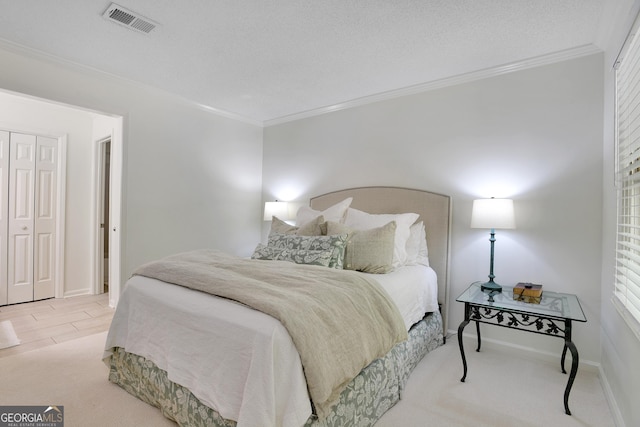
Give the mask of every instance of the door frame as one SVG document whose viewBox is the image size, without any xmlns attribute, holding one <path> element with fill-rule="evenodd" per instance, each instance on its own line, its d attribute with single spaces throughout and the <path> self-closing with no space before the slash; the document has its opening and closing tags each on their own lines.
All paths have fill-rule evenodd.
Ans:
<svg viewBox="0 0 640 427">
<path fill-rule="evenodd" d="M 106 145 L 111 143 L 111 135 L 96 141 L 96 167 L 95 171 L 96 175 L 96 208 L 97 221 L 96 236 L 96 251 L 95 270 L 94 285 L 93 290 L 94 294 L 104 294 L 103 287 L 105 273 L 104 268 L 104 240 L 109 238 L 109 229 L 104 229 L 103 224 L 109 224 L 109 218 L 104 219 L 104 214 L 105 188 L 107 187 L 105 177 Z M 107 271 L 107 275 L 110 280 L 110 271 Z M 110 179 L 110 164 L 109 166 L 109 181 Z M 110 199 L 110 190 L 107 194 Z M 110 217 L 110 212 L 105 216 Z M 107 253 L 107 258 L 111 255 Z"/>
<path fill-rule="evenodd" d="M 94 184 L 93 195 L 93 211 L 91 226 L 93 231 L 91 246 L 93 264 L 91 268 L 91 275 L 93 283 L 91 289 L 94 294 L 104 293 L 99 289 L 103 286 L 103 250 L 99 247 L 101 243 L 100 231 L 102 202 L 101 198 L 102 150 L 103 143 L 110 140 L 109 207 L 109 230 L 105 231 L 109 233 L 109 292 L 109 303 L 110 307 L 116 307 L 119 299 L 121 287 L 121 219 L 122 189 L 123 117 L 104 116 L 111 120 L 111 126 L 107 131 L 99 136 L 94 136 L 93 147 L 94 154 L 93 175 Z"/>
<path fill-rule="evenodd" d="M 66 213 L 66 176 L 67 166 L 66 162 L 67 156 L 67 134 L 58 137 L 58 164 L 57 201 L 56 212 L 57 216 L 56 227 L 56 253 L 55 292 L 54 294 L 55 298 L 64 298 L 65 258 L 65 235 Z"/>
</svg>

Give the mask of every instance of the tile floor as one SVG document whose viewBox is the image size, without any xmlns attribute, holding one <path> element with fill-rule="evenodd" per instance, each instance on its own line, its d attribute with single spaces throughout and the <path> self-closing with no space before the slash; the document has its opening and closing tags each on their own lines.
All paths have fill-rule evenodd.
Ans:
<svg viewBox="0 0 640 427">
<path fill-rule="evenodd" d="M 81 296 L 59 299 L 50 299 L 34 302 L 4 306 L 0 306 L 0 321 L 10 320 L 21 343 L 20 345 L 0 350 L 0 358 L 12 355 L 108 330 L 115 310 L 108 306 L 108 294 L 104 294 Z"/>
</svg>

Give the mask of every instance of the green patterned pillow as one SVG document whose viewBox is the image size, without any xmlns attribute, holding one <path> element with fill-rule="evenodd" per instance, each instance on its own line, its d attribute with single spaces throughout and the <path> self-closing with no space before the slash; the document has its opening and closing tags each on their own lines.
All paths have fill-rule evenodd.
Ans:
<svg viewBox="0 0 640 427">
<path fill-rule="evenodd" d="M 333 260 L 334 249 L 324 250 L 288 249 L 284 248 L 276 248 L 267 246 L 259 243 L 252 256 L 252 259 L 269 260 L 279 260 L 293 262 L 298 264 L 317 265 L 326 267 L 330 267 Z"/>
<path fill-rule="evenodd" d="M 348 234 L 338 234 L 330 236 L 309 236 L 289 235 L 273 233 L 269 236 L 267 246 L 272 248 L 281 249 L 315 251 L 332 251 L 331 261 L 327 267 L 333 268 L 342 269 L 346 243 Z"/>
</svg>

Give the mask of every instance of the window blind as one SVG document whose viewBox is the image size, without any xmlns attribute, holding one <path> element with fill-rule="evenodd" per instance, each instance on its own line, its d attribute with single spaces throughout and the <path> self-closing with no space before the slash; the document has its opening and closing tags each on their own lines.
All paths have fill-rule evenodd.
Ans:
<svg viewBox="0 0 640 427">
<path fill-rule="evenodd" d="M 636 322 L 640 322 L 640 38 L 636 32 L 627 39 L 623 57 L 616 64 L 616 108 L 617 131 L 616 146 L 617 228 L 615 279 L 614 296 L 627 312 Z"/>
</svg>

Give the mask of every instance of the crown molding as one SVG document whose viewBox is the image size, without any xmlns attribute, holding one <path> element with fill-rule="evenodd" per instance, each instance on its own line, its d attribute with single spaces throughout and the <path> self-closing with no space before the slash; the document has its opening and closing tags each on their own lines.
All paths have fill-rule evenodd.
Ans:
<svg viewBox="0 0 640 427">
<path fill-rule="evenodd" d="M 310 110 L 264 121 L 262 126 L 267 127 L 347 109 L 378 102 L 421 93 L 433 90 L 457 85 L 528 69 L 586 56 L 602 52 L 602 50 L 593 44 L 589 44 L 532 58 L 472 72 L 394 90 L 368 96 L 333 105 Z"/>
<path fill-rule="evenodd" d="M 590 44 L 528 59 L 472 72 L 363 97 L 332 105 L 309 110 L 262 121 L 249 118 L 239 114 L 230 112 L 206 105 L 157 87 L 129 79 L 50 54 L 45 52 L 22 45 L 0 38 L 0 49 L 26 56 L 33 59 L 46 61 L 89 75 L 106 78 L 146 90 L 156 91 L 177 101 L 222 117 L 261 127 L 267 127 L 365 105 L 461 84 L 506 74 L 513 72 L 586 56 L 602 52 L 597 46 Z"/>
</svg>

